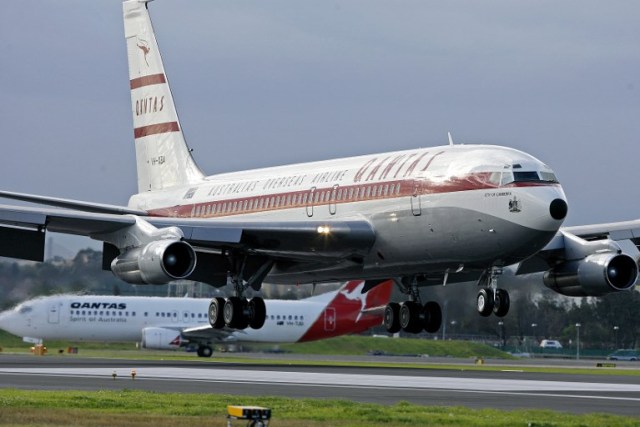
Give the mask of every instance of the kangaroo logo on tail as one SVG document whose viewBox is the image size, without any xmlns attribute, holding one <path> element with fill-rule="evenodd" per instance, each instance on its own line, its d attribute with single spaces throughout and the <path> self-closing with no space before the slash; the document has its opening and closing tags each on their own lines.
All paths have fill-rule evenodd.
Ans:
<svg viewBox="0 0 640 427">
<path fill-rule="evenodd" d="M 139 38 L 137 38 L 137 42 L 136 44 L 139 49 L 143 52 L 145 62 L 149 67 L 148 59 L 147 61 L 147 56 L 151 50 L 147 41 Z"/>
<path fill-rule="evenodd" d="M 340 294 L 346 298 L 351 301 L 359 301 L 361 305 L 361 308 L 356 318 L 355 322 L 357 323 L 360 319 L 364 311 L 367 307 L 367 299 L 368 293 L 362 293 L 362 290 L 364 287 L 365 282 L 360 282 L 356 287 L 350 290 L 348 285 L 344 290 L 340 291 Z"/>
</svg>

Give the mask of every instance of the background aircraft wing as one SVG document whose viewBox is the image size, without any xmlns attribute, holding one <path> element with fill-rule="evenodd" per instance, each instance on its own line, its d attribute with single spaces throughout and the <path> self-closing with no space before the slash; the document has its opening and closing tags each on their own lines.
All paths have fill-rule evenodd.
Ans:
<svg viewBox="0 0 640 427">
<path fill-rule="evenodd" d="M 181 333 L 183 337 L 192 341 L 219 342 L 228 341 L 233 334 L 234 330 L 226 328 L 220 329 L 213 328 L 208 324 L 203 324 L 192 327 L 182 329 Z"/>
</svg>

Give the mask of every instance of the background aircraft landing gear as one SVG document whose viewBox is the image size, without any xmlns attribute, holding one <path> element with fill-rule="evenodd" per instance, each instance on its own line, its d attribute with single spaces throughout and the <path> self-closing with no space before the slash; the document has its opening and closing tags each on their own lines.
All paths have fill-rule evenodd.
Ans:
<svg viewBox="0 0 640 427">
<path fill-rule="evenodd" d="M 213 349 L 210 346 L 206 345 L 202 345 L 197 348 L 197 355 L 200 357 L 211 357 L 213 353 Z"/>
</svg>

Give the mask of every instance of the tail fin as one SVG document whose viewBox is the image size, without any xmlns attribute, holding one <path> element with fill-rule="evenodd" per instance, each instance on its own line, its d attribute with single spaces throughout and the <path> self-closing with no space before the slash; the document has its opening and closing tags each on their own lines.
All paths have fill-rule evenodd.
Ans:
<svg viewBox="0 0 640 427">
<path fill-rule="evenodd" d="M 335 293 L 333 299 L 329 302 L 320 315 L 301 338 L 299 342 L 309 341 L 338 336 L 351 333 L 359 333 L 371 328 L 382 324 L 385 305 L 389 302 L 393 286 L 393 280 L 388 280 L 376 286 L 364 294 L 362 292 L 366 281 L 349 281 Z"/>
<path fill-rule="evenodd" d="M 147 7 L 148 0 L 128 0 L 123 3 L 124 24 L 128 58 L 138 177 L 138 192 L 143 192 L 159 190 L 175 186 L 196 183 L 205 178 L 194 161 L 184 138 L 155 37 Z"/>
</svg>

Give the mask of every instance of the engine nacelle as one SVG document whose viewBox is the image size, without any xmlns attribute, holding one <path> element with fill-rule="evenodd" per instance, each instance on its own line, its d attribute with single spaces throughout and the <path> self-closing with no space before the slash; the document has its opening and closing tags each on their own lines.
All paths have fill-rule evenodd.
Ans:
<svg viewBox="0 0 640 427">
<path fill-rule="evenodd" d="M 156 327 L 147 327 L 142 330 L 142 347 L 150 349 L 176 349 L 182 346 L 182 345 L 187 342 L 182 340 L 180 332 L 176 330 Z"/>
<path fill-rule="evenodd" d="M 607 252 L 590 255 L 581 260 L 566 262 L 546 272 L 543 278 L 545 286 L 561 294 L 569 296 L 601 296 L 609 293 L 627 290 L 634 286 L 638 277 L 638 264 L 630 255 Z"/>
<path fill-rule="evenodd" d="M 196 265 L 196 255 L 194 250 L 188 243 L 178 240 L 165 239 L 154 241 L 144 246 L 132 249 L 117 257 L 111 262 L 111 271 L 119 278 L 129 283 L 136 284 L 165 284 L 171 281 L 187 278 L 194 270 Z"/>
</svg>

